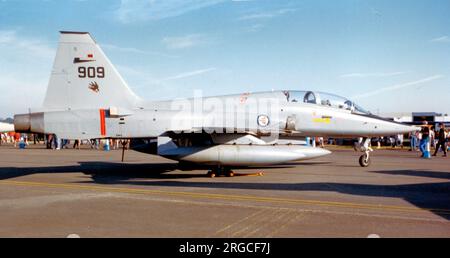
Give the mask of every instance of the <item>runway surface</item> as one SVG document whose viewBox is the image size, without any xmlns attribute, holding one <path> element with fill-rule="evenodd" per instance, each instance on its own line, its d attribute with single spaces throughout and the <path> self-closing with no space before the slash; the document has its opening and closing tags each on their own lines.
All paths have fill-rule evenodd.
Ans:
<svg viewBox="0 0 450 258">
<path fill-rule="evenodd" d="M 311 161 L 280 166 L 235 170 L 238 176 L 230 177 L 208 178 L 205 170 L 179 170 L 176 163 L 156 156 L 127 151 L 125 163 L 120 163 L 121 151 L 75 150 L 47 150 L 40 146 L 31 146 L 23 151 L 9 146 L 0 146 L 0 237 L 65 237 L 69 236 L 92 237 L 348 237 L 450 237 L 450 159 L 439 157 L 428 160 L 418 159 L 418 153 L 401 150 L 381 150 L 374 153 L 371 168 L 360 168 L 357 161 L 360 154 L 348 149 L 332 149 L 332 155 Z"/>
</svg>

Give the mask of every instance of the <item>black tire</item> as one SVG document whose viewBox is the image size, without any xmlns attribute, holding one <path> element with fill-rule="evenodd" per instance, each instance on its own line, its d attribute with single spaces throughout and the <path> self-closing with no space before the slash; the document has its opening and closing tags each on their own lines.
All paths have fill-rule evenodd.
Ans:
<svg viewBox="0 0 450 258">
<path fill-rule="evenodd" d="M 359 162 L 360 166 L 363 167 L 369 167 L 371 163 L 371 161 L 370 156 L 367 160 L 366 155 L 362 155 L 361 157 L 360 155 Z"/>
<path fill-rule="evenodd" d="M 215 178 L 216 177 L 216 173 L 215 173 L 211 171 L 210 170 L 207 174 L 207 176 L 211 178 Z"/>
</svg>

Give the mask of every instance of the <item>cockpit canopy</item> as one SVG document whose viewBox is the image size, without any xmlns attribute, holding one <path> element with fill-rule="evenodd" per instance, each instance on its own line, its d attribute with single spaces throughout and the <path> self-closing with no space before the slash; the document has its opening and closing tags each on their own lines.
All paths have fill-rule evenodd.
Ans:
<svg viewBox="0 0 450 258">
<path fill-rule="evenodd" d="M 342 109 L 349 110 L 356 113 L 371 114 L 353 102 L 343 97 L 332 94 L 322 92 L 302 91 L 284 91 L 285 96 L 286 95 L 288 102 L 300 102 L 319 105 Z"/>
</svg>

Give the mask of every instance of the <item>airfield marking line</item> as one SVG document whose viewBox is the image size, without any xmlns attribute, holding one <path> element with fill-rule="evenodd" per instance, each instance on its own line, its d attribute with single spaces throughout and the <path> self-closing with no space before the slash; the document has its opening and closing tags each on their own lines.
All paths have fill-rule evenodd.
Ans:
<svg viewBox="0 0 450 258">
<path fill-rule="evenodd" d="M 278 228 L 273 231 L 269 233 L 264 237 L 268 238 L 272 238 L 277 234 L 285 229 L 288 224 L 291 223 L 296 220 L 301 216 L 305 216 L 300 214 L 302 213 L 300 213 L 293 211 L 289 214 L 289 215 L 285 222 L 281 224 Z M 290 215 L 290 219 L 289 217 Z"/>
<path fill-rule="evenodd" d="M 236 229 L 231 235 L 231 237 L 243 237 L 246 232 L 255 228 L 259 230 L 262 227 L 272 218 L 276 216 L 277 214 L 282 213 L 282 210 L 278 208 L 278 209 L 269 210 L 261 216 L 247 223 L 246 224 L 246 225 Z"/>
<path fill-rule="evenodd" d="M 226 226 L 216 231 L 214 235 L 216 236 L 217 235 L 221 233 L 226 231 L 234 226 L 238 225 L 247 221 L 266 211 L 267 210 L 261 209 L 247 216 Z"/>
<path fill-rule="evenodd" d="M 229 195 L 193 192 L 184 192 L 160 190 L 153 190 L 133 188 L 108 187 L 102 186 L 89 186 L 76 184 L 58 183 L 30 182 L 24 181 L 2 180 L 4 181 L 0 181 L 0 185 L 28 186 L 33 187 L 46 187 L 72 189 L 78 190 L 82 189 L 96 191 L 105 191 L 126 193 L 152 195 L 160 195 L 177 196 L 198 198 L 245 201 L 250 201 L 293 204 L 310 205 L 347 208 L 353 208 L 371 210 L 380 210 L 406 212 L 414 212 L 418 213 L 431 212 L 438 212 L 442 214 L 450 214 L 450 209 L 441 209 L 423 208 L 399 206 L 387 205 L 365 204 L 361 203 L 341 202 L 310 200 L 267 197 L 254 196 L 236 195 Z"/>
<path fill-rule="evenodd" d="M 259 224 L 258 223 L 254 226 L 252 231 L 243 232 L 239 237 L 243 237 L 247 238 L 250 237 L 258 232 L 265 229 L 269 229 L 269 231 L 271 227 L 273 227 L 280 222 L 286 217 L 290 215 L 290 211 L 285 212 L 283 209 L 279 209 L 274 213 L 261 220 Z M 251 227 L 250 230 L 252 229 Z"/>
</svg>

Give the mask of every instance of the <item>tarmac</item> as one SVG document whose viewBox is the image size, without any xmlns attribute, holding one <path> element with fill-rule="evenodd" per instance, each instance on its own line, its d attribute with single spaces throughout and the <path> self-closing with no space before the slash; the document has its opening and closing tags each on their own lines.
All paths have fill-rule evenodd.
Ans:
<svg viewBox="0 0 450 258">
<path fill-rule="evenodd" d="M 209 178 L 203 169 L 179 170 L 177 163 L 160 157 L 127 151 L 125 155 L 125 162 L 121 163 L 121 151 L 103 151 L 87 149 L 47 150 L 40 145 L 21 150 L 4 144 L 0 149 L 0 237 L 209 237 L 241 238 L 252 237 L 382 237 L 450 237 L 450 159 L 439 156 L 430 160 L 418 158 L 418 153 L 405 150 L 376 150 L 372 156 L 372 165 L 367 168 L 359 167 L 358 160 L 360 154 L 350 149 L 331 147 L 333 154 L 319 159 L 285 165 L 235 170 L 237 176 Z"/>
</svg>

